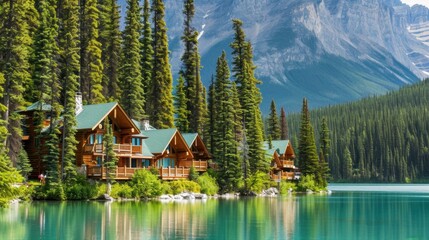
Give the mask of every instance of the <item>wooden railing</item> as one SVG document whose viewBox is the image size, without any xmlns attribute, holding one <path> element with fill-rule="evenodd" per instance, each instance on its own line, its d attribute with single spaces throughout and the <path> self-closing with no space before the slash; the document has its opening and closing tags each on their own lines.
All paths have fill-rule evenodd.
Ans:
<svg viewBox="0 0 429 240">
<path fill-rule="evenodd" d="M 193 161 L 184 161 L 180 164 L 185 167 L 190 168 L 193 166 L 197 171 L 206 171 L 208 167 L 208 162 L 206 161 L 200 160 L 197 160 Z"/>
<path fill-rule="evenodd" d="M 286 168 L 294 168 L 294 161 L 286 160 L 281 160 L 282 166 L 279 167 Z"/>
<path fill-rule="evenodd" d="M 294 172 L 283 172 L 282 170 L 281 174 L 277 173 L 278 174 L 272 174 L 271 176 L 272 180 L 279 180 L 280 177 L 282 181 L 283 180 L 293 180 L 294 178 Z"/>
<path fill-rule="evenodd" d="M 159 168 L 159 177 L 164 180 L 185 179 L 189 178 L 190 169 L 182 167 L 173 168 L 167 167 L 169 168 Z M 117 167 L 116 169 L 110 172 L 110 176 L 112 179 L 123 180 L 127 180 L 131 179 L 136 171 L 143 169 L 149 169 L 147 168 L 137 168 L 121 167 Z M 107 170 L 104 166 L 102 169 L 100 166 L 87 166 L 87 177 L 95 177 L 105 179 L 107 178 L 107 173 L 106 175 Z"/>
<path fill-rule="evenodd" d="M 142 146 L 134 146 L 130 144 L 114 144 L 113 147 L 114 152 L 119 156 L 130 156 L 133 154 L 141 154 L 142 152 Z M 86 153 L 90 153 L 103 154 L 104 152 L 104 145 L 102 144 L 86 144 L 84 147 L 84 152 Z"/>
</svg>

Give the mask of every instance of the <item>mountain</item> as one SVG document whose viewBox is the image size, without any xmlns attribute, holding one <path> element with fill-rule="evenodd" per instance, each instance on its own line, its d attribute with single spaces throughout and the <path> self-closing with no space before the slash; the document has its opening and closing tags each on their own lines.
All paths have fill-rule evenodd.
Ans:
<svg viewBox="0 0 429 240">
<path fill-rule="evenodd" d="M 196 8 L 195 27 L 200 33 L 199 41 L 203 68 L 201 72 L 206 87 L 215 71 L 216 60 L 223 50 L 230 51 L 229 45 L 233 36 L 231 19 L 238 18 L 243 20 L 246 33 L 254 48 L 257 77 L 262 80 L 261 90 L 264 98 L 262 109 L 268 112 L 270 100 L 274 98 L 278 106 L 283 106 L 289 111 L 300 110 L 302 97 L 308 97 L 311 107 L 317 107 L 355 100 L 369 95 L 380 94 L 407 84 L 414 83 L 429 75 L 429 9 L 423 6 L 410 7 L 397 0 L 195 0 Z M 182 23 L 182 1 L 166 1 L 166 19 L 168 28 L 173 74 L 176 75 L 180 67 Z"/>
</svg>

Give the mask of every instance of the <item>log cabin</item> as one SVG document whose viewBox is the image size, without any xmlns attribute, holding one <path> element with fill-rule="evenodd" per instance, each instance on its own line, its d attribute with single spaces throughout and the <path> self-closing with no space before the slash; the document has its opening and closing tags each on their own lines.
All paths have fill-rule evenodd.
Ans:
<svg viewBox="0 0 429 240">
<path fill-rule="evenodd" d="M 159 172 L 159 177 L 165 180 L 184 179 L 188 178 L 191 166 L 195 166 L 201 173 L 207 170 L 207 158 L 209 154 L 201 138 L 195 137 L 190 148 L 178 129 L 144 130 L 144 123 L 130 119 L 121 106 L 117 102 L 89 105 L 82 105 L 80 96 L 77 96 L 76 116 L 77 124 L 77 130 L 76 139 L 78 143 L 76 153 L 76 167 L 89 178 L 106 179 L 106 169 L 104 165 L 106 153 L 102 138 L 106 129 L 104 125 L 107 121 L 113 131 L 113 149 L 118 159 L 116 170 L 110 176 L 117 180 L 130 180 L 136 170 L 154 168 Z M 24 116 L 23 133 L 23 145 L 28 154 L 33 170 L 32 177 L 37 177 L 40 173 L 44 173 L 43 157 L 46 153 L 44 146 L 45 139 L 37 137 L 37 132 L 34 122 L 35 112 L 42 112 L 46 120 L 42 123 L 45 128 L 51 123 L 49 119 L 50 106 L 46 104 L 35 103 L 20 113 Z M 191 149 L 195 149 L 197 158 L 196 160 Z"/>
<path fill-rule="evenodd" d="M 271 140 L 271 145 L 267 142 L 264 143 L 264 147 L 266 152 L 266 155 L 271 158 L 271 169 L 270 173 L 271 179 L 276 181 L 283 180 L 294 180 L 296 177 L 296 173 L 297 169 L 294 164 L 295 154 L 291 144 L 289 140 Z"/>
</svg>

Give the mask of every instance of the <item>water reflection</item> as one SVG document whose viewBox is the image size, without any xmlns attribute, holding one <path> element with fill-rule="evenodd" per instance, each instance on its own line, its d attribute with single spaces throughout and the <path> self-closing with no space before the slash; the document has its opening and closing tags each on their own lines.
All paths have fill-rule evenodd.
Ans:
<svg viewBox="0 0 429 240">
<path fill-rule="evenodd" d="M 7 209 L 0 209 L 0 239 L 429 239 L 429 231 L 426 227 L 429 223 L 429 197 L 425 194 L 370 192 L 335 192 L 331 195 L 309 195 L 272 198 L 247 198 L 238 200 L 210 199 L 206 201 L 178 202 L 161 202 L 157 201 L 139 202 L 36 202 L 29 204 L 15 205 Z"/>
</svg>

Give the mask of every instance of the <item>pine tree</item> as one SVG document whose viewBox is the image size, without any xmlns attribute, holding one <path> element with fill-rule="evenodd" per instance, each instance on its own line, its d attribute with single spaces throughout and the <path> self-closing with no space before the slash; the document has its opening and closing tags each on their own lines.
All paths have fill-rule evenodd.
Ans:
<svg viewBox="0 0 429 240">
<path fill-rule="evenodd" d="M 172 92 L 172 77 L 170 64 L 168 54 L 169 54 L 168 45 L 167 30 L 165 20 L 164 21 L 165 13 L 164 4 L 162 0 L 155 0 L 152 2 L 153 20 L 153 48 L 154 52 L 152 77 L 151 92 L 150 91 L 151 98 L 150 107 L 149 105 L 151 122 L 155 128 L 159 128 L 160 129 L 173 127 L 174 123 L 174 117 L 173 119 L 174 112 Z"/>
<path fill-rule="evenodd" d="M 281 135 L 280 139 L 282 140 L 286 140 L 289 139 L 288 126 L 288 124 L 286 118 L 286 114 L 284 109 L 283 107 L 281 108 L 280 121 Z"/>
<path fill-rule="evenodd" d="M 111 123 L 107 117 L 103 123 L 104 127 L 103 144 L 104 144 L 105 154 L 106 158 L 104 162 L 104 166 L 106 167 L 106 178 L 109 185 L 112 183 L 112 173 L 114 173 L 116 168 L 118 159 L 114 151 L 113 146 L 113 136 Z M 107 188 L 110 189 L 110 186 Z M 108 194 L 110 194 L 109 192 L 108 190 Z"/>
<path fill-rule="evenodd" d="M 326 189 L 328 185 L 328 179 L 330 176 L 329 172 L 330 172 L 329 166 L 324 156 L 323 151 L 320 151 L 319 154 L 319 168 L 316 174 L 316 178 L 315 179 L 319 187 Z"/>
<path fill-rule="evenodd" d="M 233 191 L 237 191 L 242 181 L 242 173 L 241 169 L 242 165 L 237 151 L 238 143 L 235 139 L 235 124 L 234 120 L 235 110 L 232 99 L 230 75 L 225 53 L 224 51 L 219 59 L 218 57 L 216 72 L 216 78 L 213 104 L 216 105 L 216 114 L 214 115 L 213 138 L 213 155 L 219 165 L 219 181 L 222 192 Z"/>
<path fill-rule="evenodd" d="M 330 131 L 328 127 L 327 119 L 324 116 L 322 119 L 320 132 L 319 133 L 319 137 L 320 147 L 326 161 L 328 161 L 330 152 L 330 146 L 331 142 L 330 137 Z"/>
<path fill-rule="evenodd" d="M 280 138 L 281 133 L 279 119 L 277 113 L 276 106 L 274 100 L 271 101 L 270 109 L 270 113 L 268 118 L 267 135 L 269 138 L 270 136 L 272 140 L 279 140 Z"/>
<path fill-rule="evenodd" d="M 83 98 L 83 101 L 90 104 L 100 103 L 106 101 L 102 93 L 103 89 L 102 83 L 103 73 L 103 69 L 101 44 L 99 41 L 99 15 L 100 13 L 97 7 L 97 0 L 86 0 L 81 2 L 81 68 L 80 85 Z"/>
<path fill-rule="evenodd" d="M 176 88 L 176 93 L 174 97 L 175 101 L 175 115 L 176 113 L 175 125 L 181 133 L 182 132 L 189 132 L 189 127 L 188 114 L 187 105 L 188 99 L 186 98 L 185 89 L 185 83 L 183 78 L 180 74 Z"/>
<path fill-rule="evenodd" d="M 216 107 L 214 98 L 215 96 L 215 90 L 214 79 L 213 75 L 212 75 L 208 93 L 208 100 L 207 98 L 208 104 L 208 118 L 209 118 L 207 130 L 209 134 L 208 135 L 208 140 L 206 137 L 206 145 L 209 150 L 210 153 L 213 153 L 213 141 L 214 143 L 213 136 L 214 128 L 216 112 L 217 108 Z"/>
<path fill-rule="evenodd" d="M 150 94 L 152 81 L 153 63 L 153 59 L 154 55 L 153 46 L 152 33 L 150 21 L 150 9 L 149 0 L 144 0 L 143 11 L 142 35 L 141 42 L 141 54 L 142 60 L 141 58 L 142 72 L 142 81 L 143 91 L 146 95 L 145 111 L 149 113 L 149 104 L 152 100 Z"/>
<path fill-rule="evenodd" d="M 121 96 L 119 77 L 119 67 L 121 52 L 121 43 L 120 20 L 119 7 L 116 0 L 98 0 L 98 8 L 100 13 L 99 18 L 99 41 L 101 44 L 102 54 L 101 56 L 103 68 L 102 89 L 103 96 L 110 100 L 119 101 Z"/>
<path fill-rule="evenodd" d="M 246 41 L 244 32 L 242 29 L 242 21 L 235 19 L 233 21 L 233 29 L 235 33 L 234 40 L 231 44 L 233 57 L 233 71 L 238 90 L 241 108 L 243 115 L 243 124 L 246 128 L 246 135 L 250 142 L 249 149 L 250 168 L 252 173 L 256 173 L 258 170 L 265 171 L 266 169 L 264 150 L 262 149 L 263 139 L 263 127 L 262 116 L 259 107 L 262 100 L 261 94 L 257 86 L 261 82 L 255 78 L 254 73 L 253 55 L 251 43 Z"/>
<path fill-rule="evenodd" d="M 32 43 L 31 30 L 36 21 L 35 16 L 37 13 L 34 8 L 34 1 L 30 0 L 19 0 L 15 1 L 0 1 L 0 70 L 4 75 L 4 82 L 3 86 L 4 92 L 1 102 L 7 109 L 1 115 L 9 134 L 5 140 L 5 145 L 8 150 L 9 159 L 16 165 L 17 155 L 21 147 L 21 129 L 20 125 L 22 116 L 16 111 L 21 110 L 25 102 L 23 95 L 25 87 L 29 86 L 31 77 L 29 63 L 30 52 Z"/>
<path fill-rule="evenodd" d="M 299 166 L 303 175 L 312 175 L 316 176 L 319 169 L 319 161 L 315 141 L 314 134 L 314 130 L 312 126 L 310 121 L 310 117 L 308 107 L 308 103 L 306 97 L 303 100 L 303 105 L 301 115 L 301 124 L 299 136 Z"/>
<path fill-rule="evenodd" d="M 125 29 L 123 35 L 122 62 L 120 79 L 121 77 L 122 95 L 121 102 L 124 109 L 131 118 L 142 119 L 144 115 L 144 95 L 142 83 L 141 62 L 140 36 L 142 27 L 140 21 L 141 17 L 140 12 L 140 8 L 138 4 L 138 0 L 127 0 L 127 10 L 125 22 Z"/>
<path fill-rule="evenodd" d="M 60 58 L 59 62 L 60 74 L 60 80 L 62 84 L 63 92 L 63 107 L 64 105 L 63 120 L 62 148 L 61 175 L 69 183 L 70 183 L 76 180 L 77 173 L 76 170 L 76 147 L 78 143 L 75 136 L 76 132 L 76 108 L 75 95 L 78 90 L 80 65 L 79 64 L 79 43 L 78 0 L 63 0 L 59 7 L 60 11 L 59 18 L 60 26 L 58 39 L 59 37 Z"/>
</svg>

